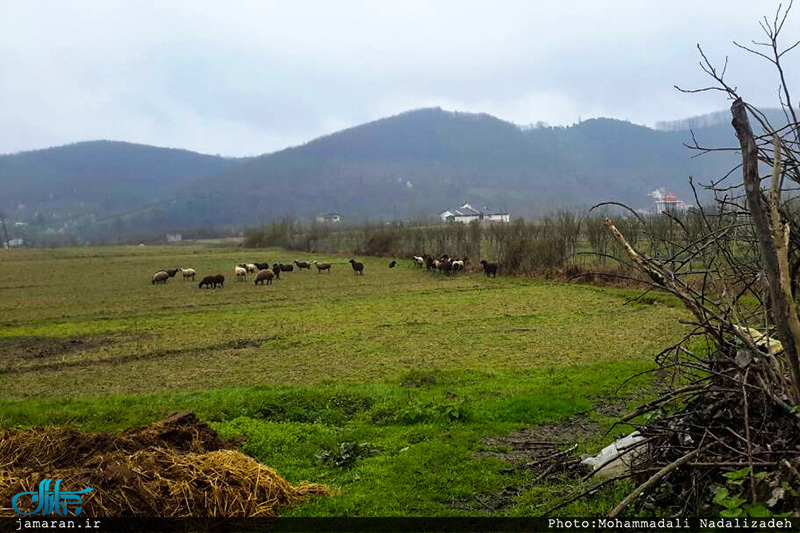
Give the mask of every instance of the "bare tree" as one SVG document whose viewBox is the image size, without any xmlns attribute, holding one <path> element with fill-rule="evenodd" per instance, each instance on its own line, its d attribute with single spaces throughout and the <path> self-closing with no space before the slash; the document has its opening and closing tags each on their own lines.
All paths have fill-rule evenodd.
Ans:
<svg viewBox="0 0 800 533">
<path fill-rule="evenodd" d="M 673 514 L 694 514 L 709 503 L 712 486 L 725 486 L 725 472 L 740 472 L 741 501 L 736 504 L 741 516 L 798 511 L 797 497 L 782 498 L 775 488 L 800 484 L 800 363 L 800 322 L 795 302 L 796 277 L 800 268 L 800 212 L 795 206 L 800 178 L 800 127 L 783 66 L 785 55 L 799 46 L 800 41 L 782 49 L 779 39 L 792 6 L 779 6 L 774 17 L 759 22 L 765 39 L 737 47 L 767 60 L 777 73 L 784 123 L 772 124 L 766 115 L 744 100 L 726 79 L 727 59 L 719 70 L 698 46 L 701 68 L 714 81 L 707 87 L 680 91 L 688 93 L 718 91 L 731 100 L 732 124 L 740 144 L 737 148 L 704 147 L 695 139 L 688 147 L 703 153 L 726 150 L 740 153 L 742 162 L 726 175 L 701 187 L 715 199 L 712 209 L 702 205 L 695 187 L 697 220 L 692 228 L 676 217 L 679 230 L 658 237 L 669 246 L 652 246 L 646 251 L 637 249 L 609 217 L 604 224 L 625 254 L 624 260 L 645 275 L 652 286 L 677 296 L 691 313 L 686 337 L 657 356 L 658 369 L 671 378 L 662 395 L 619 420 L 638 429 L 645 438 L 640 445 L 641 459 L 631 475 L 640 483 L 610 514 L 619 515 L 633 504 L 659 501 L 658 508 Z M 647 414 L 653 418 L 643 423 L 640 417 Z"/>
</svg>

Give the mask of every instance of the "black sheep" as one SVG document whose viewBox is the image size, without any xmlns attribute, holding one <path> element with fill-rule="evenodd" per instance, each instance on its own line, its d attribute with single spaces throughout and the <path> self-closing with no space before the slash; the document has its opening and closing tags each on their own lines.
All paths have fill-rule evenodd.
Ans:
<svg viewBox="0 0 800 533">
<path fill-rule="evenodd" d="M 440 263 L 440 267 L 439 267 L 441 272 L 446 272 L 449 277 L 453 271 L 453 263 L 451 259 L 448 258 L 443 260 Z"/>
<path fill-rule="evenodd" d="M 357 274 L 363 275 L 364 268 L 364 264 L 360 262 L 356 262 L 355 260 L 351 259 L 349 261 L 353 269 L 354 273 L 354 275 L 359 275 Z"/>
<path fill-rule="evenodd" d="M 269 269 L 270 267 L 269 263 L 251 263 L 256 266 L 259 271 L 262 270 Z"/>
<path fill-rule="evenodd" d="M 277 263 L 276 263 L 272 265 L 272 270 L 275 276 L 275 279 L 280 279 L 281 265 Z"/>
<path fill-rule="evenodd" d="M 483 266 L 484 271 L 488 278 L 491 273 L 492 277 L 496 277 L 496 274 L 499 268 L 499 263 L 491 263 L 486 261 L 485 259 L 480 262 Z"/>
<path fill-rule="evenodd" d="M 311 263 L 303 261 L 296 261 L 295 259 L 294 264 L 297 265 L 299 271 L 300 270 L 305 269 L 310 270 L 311 264 Z"/>
<path fill-rule="evenodd" d="M 176 273 L 180 271 L 179 267 L 174 269 L 164 269 L 163 271 L 167 272 L 167 273 L 170 278 L 175 276 Z"/>
<path fill-rule="evenodd" d="M 282 272 L 291 272 L 294 270 L 294 266 L 291 264 L 286 265 L 282 264 L 280 266 Z"/>
<path fill-rule="evenodd" d="M 389 267 L 390 269 L 395 267 L 397 263 L 395 260 L 394 260 L 389 263 Z"/>
<path fill-rule="evenodd" d="M 199 283 L 198 288 L 203 288 L 203 286 L 207 286 L 209 288 L 213 288 L 215 283 L 215 276 L 207 276 L 202 279 L 203 280 Z"/>
<path fill-rule="evenodd" d="M 225 276 L 221 274 L 218 274 L 214 276 L 213 277 L 214 288 L 216 288 L 218 284 L 219 286 L 224 288 Z"/>
<path fill-rule="evenodd" d="M 432 256 L 428 256 L 425 258 L 426 262 L 426 271 L 430 271 L 435 269 L 435 258 Z"/>
</svg>

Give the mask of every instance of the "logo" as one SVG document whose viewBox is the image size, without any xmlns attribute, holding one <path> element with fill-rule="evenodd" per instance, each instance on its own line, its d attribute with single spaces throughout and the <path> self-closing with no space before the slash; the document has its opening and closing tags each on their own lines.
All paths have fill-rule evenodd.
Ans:
<svg viewBox="0 0 800 533">
<path fill-rule="evenodd" d="M 55 485 L 51 493 L 50 486 L 53 479 L 44 479 L 39 483 L 38 492 L 22 492 L 17 494 L 13 497 L 11 502 L 13 510 L 19 514 L 24 515 L 31 515 L 39 513 L 46 515 L 51 514 L 68 515 L 68 505 L 77 505 L 74 510 L 74 515 L 80 515 L 82 510 L 82 499 L 81 495 L 89 492 L 94 489 L 90 487 L 74 492 L 61 492 L 60 487 L 63 480 L 58 478 L 55 482 Z M 32 503 L 38 504 L 35 510 L 31 512 L 24 512 L 19 510 L 17 503 L 19 499 L 30 496 Z"/>
</svg>

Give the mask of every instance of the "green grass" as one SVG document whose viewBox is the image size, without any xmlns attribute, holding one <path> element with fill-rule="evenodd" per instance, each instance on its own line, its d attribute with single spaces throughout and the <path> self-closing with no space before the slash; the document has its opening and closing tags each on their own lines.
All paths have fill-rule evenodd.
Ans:
<svg viewBox="0 0 800 533">
<path fill-rule="evenodd" d="M 175 410 L 194 410 L 225 436 L 247 434 L 244 451 L 274 468 L 292 482 L 307 480 L 328 483 L 339 491 L 336 497 L 314 499 L 288 512 L 295 515 L 446 515 L 491 513 L 478 503 L 512 485 L 521 489 L 493 514 L 538 515 L 567 489 L 567 483 L 536 483 L 529 472 L 502 473 L 504 462 L 474 454 L 497 449 L 484 444 L 485 437 L 503 435 L 525 426 L 557 423 L 579 413 L 608 428 L 611 421 L 609 405 L 625 407 L 652 392 L 648 378 L 638 379 L 618 393 L 615 388 L 628 376 L 651 367 L 652 356 L 682 333 L 677 321 L 686 314 L 673 300 L 662 296 L 623 305 L 634 293 L 625 290 L 471 274 L 450 278 L 416 269 L 406 260 L 390 271 L 387 260 L 368 258 L 364 277 L 354 277 L 346 257 L 316 256 L 278 250 L 249 250 L 187 245 L 176 247 L 78 248 L 0 252 L 0 425 L 74 424 L 87 430 L 115 430 L 156 420 Z M 331 275 L 294 271 L 269 288 L 233 281 L 233 264 L 252 261 L 289 262 L 295 258 L 334 262 Z M 149 284 L 154 270 L 176 266 L 196 268 L 200 276 L 221 272 L 228 278 L 225 289 L 201 290 L 193 283 L 172 278 L 165 287 Z M 367 443 L 369 452 L 344 469 L 320 458 L 339 453 L 342 443 Z M 609 507 L 614 488 L 592 500 L 564 508 L 563 514 L 591 514 Z M 604 441 L 599 435 L 582 442 L 582 450 L 595 449 Z"/>
</svg>

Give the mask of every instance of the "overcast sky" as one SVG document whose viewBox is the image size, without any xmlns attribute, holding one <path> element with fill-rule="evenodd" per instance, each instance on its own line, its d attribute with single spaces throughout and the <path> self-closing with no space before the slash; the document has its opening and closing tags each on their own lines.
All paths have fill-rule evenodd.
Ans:
<svg viewBox="0 0 800 533">
<path fill-rule="evenodd" d="M 270 152 L 348 127 L 415 108 L 437 106 L 450 110 L 485 112 L 522 125 L 541 121 L 564 126 L 589 117 L 608 116 L 647 125 L 723 109 L 729 104 L 721 94 L 684 95 L 672 87 L 708 85 L 697 65 L 697 42 L 720 64 L 730 55 L 729 78 L 746 98 L 759 105 L 776 104 L 777 81 L 772 71 L 731 45 L 759 37 L 758 18 L 775 10 L 778 2 L 746 0 L 598 1 L 412 1 L 228 2 L 192 0 L 183 2 L 41 1 L 3 1 L 0 5 L 0 154 L 93 139 L 111 139 L 240 156 Z M 785 44 L 800 36 L 800 6 L 796 6 L 785 30 Z M 789 72 L 800 73 L 800 49 L 786 60 Z"/>
</svg>

